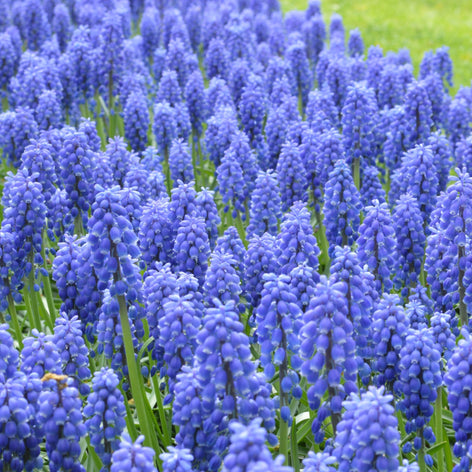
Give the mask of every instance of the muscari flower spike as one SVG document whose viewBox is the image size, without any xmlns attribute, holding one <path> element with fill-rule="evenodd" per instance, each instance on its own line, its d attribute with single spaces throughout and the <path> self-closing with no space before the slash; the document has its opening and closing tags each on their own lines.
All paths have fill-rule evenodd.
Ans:
<svg viewBox="0 0 472 472">
<path fill-rule="evenodd" d="M 376 388 L 371 386 L 367 391 L 360 395 L 353 394 L 342 404 L 346 409 L 338 426 L 338 433 L 335 439 L 333 453 L 339 464 L 338 471 L 347 472 L 354 467 L 361 472 L 367 472 L 373 470 L 380 470 L 388 472 L 394 472 L 399 470 L 398 456 L 400 447 L 400 434 L 394 408 L 392 404 L 393 396 L 385 393 L 384 387 Z"/>
<path fill-rule="evenodd" d="M 330 417 L 335 432 L 340 421 L 343 400 L 352 392 L 357 392 L 356 380 L 357 374 L 357 365 L 355 357 L 355 342 L 353 338 L 353 325 L 347 316 L 347 303 L 340 290 L 339 284 L 328 281 L 323 275 L 315 289 L 315 294 L 302 318 L 303 325 L 300 331 L 300 337 L 301 341 L 300 354 L 304 362 L 301 367 L 301 371 L 310 385 L 307 394 L 310 408 L 318 411 L 312 425 L 312 431 L 316 442 L 321 443 L 324 439 L 325 434 L 322 425 L 326 418 Z M 328 392 L 327 400 L 322 402 L 323 396 Z"/>
<path fill-rule="evenodd" d="M 92 392 L 88 395 L 86 404 L 83 411 L 87 431 L 90 436 L 90 442 L 96 452 L 102 461 L 105 470 L 110 465 L 111 459 L 112 451 L 117 450 L 119 445 L 119 439 L 126 425 L 125 420 L 126 410 L 123 395 L 119 389 L 119 378 L 112 369 L 104 367 L 95 373 L 92 382 Z"/>
<path fill-rule="evenodd" d="M 352 246 L 358 236 L 358 231 L 360 223 L 360 214 L 362 207 L 360 199 L 360 195 L 354 183 L 351 172 L 347 164 L 344 160 L 338 160 L 330 174 L 325 186 L 325 204 L 323 208 L 324 218 L 324 224 L 326 228 L 326 235 L 327 239 L 330 244 L 329 255 L 332 256 L 336 245 L 346 246 L 347 245 Z"/>
<path fill-rule="evenodd" d="M 284 215 L 281 225 L 281 230 L 277 237 L 276 241 L 275 254 L 280 265 L 280 272 L 287 274 L 295 267 L 303 263 L 306 263 L 316 270 L 319 264 L 318 257 L 320 253 L 310 220 L 310 214 L 305 205 L 301 202 L 296 202 L 291 208 L 289 212 Z"/>
<path fill-rule="evenodd" d="M 398 409 L 405 414 L 407 420 L 405 427 L 407 434 L 416 433 L 413 443 L 414 449 L 419 450 L 425 447 L 425 441 L 431 444 L 435 442 L 435 437 L 432 429 L 428 424 L 434 412 L 434 403 L 437 397 L 437 389 L 442 383 L 442 377 L 440 365 L 440 353 L 430 331 L 425 327 L 420 330 L 409 330 L 404 345 L 400 351 L 400 360 L 399 364 L 400 372 L 398 387 L 399 392 L 403 394 L 403 398 L 398 404 Z M 425 457 L 426 462 L 429 466 L 433 466 L 433 459 L 428 453 Z M 405 453 L 412 447 L 410 442 L 403 447 Z"/>
<path fill-rule="evenodd" d="M 49 459 L 49 466 L 51 471 L 69 470 L 73 472 L 85 472 L 84 467 L 78 462 L 81 450 L 79 442 L 86 433 L 86 429 L 83 423 L 81 410 L 82 404 L 77 388 L 68 385 L 67 376 L 52 374 L 47 374 L 42 378 L 44 386 L 38 400 L 38 421 L 42 425 L 46 439 L 46 449 Z"/>
<path fill-rule="evenodd" d="M 128 434 L 123 434 L 119 447 L 112 453 L 110 472 L 121 472 L 124 470 L 139 470 L 142 472 L 157 472 L 157 469 L 154 465 L 154 459 L 155 451 L 149 447 L 143 446 L 144 436 L 139 436 L 134 443 Z"/>
</svg>

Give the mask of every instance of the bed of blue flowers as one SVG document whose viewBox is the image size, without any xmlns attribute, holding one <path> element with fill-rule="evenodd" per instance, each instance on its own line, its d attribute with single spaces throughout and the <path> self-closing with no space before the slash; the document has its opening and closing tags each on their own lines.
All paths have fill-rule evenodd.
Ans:
<svg viewBox="0 0 472 472">
<path fill-rule="evenodd" d="M 472 340 L 469 313 L 472 309 L 472 90 L 464 86 L 452 97 L 453 66 L 446 47 L 425 53 L 416 77 L 408 50 L 383 52 L 379 46 L 365 48 L 359 29 L 346 34 L 339 14 L 324 20 L 319 0 L 310 0 L 307 10 L 282 14 L 277 0 L 0 0 L 1 169 L 0 286 L 0 471 L 129 472 L 466 472 L 472 468 Z"/>
</svg>

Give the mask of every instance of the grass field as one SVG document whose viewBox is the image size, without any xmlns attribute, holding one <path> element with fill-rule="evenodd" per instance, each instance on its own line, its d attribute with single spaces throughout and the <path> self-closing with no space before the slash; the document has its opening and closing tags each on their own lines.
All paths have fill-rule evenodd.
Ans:
<svg viewBox="0 0 472 472">
<path fill-rule="evenodd" d="M 385 52 L 392 50 L 396 51 L 403 47 L 409 48 L 416 70 L 425 51 L 445 45 L 450 46 L 450 54 L 454 63 L 454 87 L 456 91 L 461 84 L 469 86 L 472 78 L 472 0 L 393 0 L 322 0 L 322 12 L 328 24 L 332 13 L 337 12 L 343 16 L 346 33 L 357 26 L 361 30 L 366 46 L 373 44 L 380 45 Z M 281 0 L 284 11 L 306 8 L 308 0 Z"/>
</svg>

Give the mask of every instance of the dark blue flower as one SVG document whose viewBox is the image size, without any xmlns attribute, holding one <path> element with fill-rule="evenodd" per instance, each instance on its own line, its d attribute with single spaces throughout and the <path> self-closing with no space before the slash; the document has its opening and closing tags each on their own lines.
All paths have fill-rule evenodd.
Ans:
<svg viewBox="0 0 472 472">
<path fill-rule="evenodd" d="M 282 211 L 287 211 L 296 201 L 307 201 L 307 178 L 305 168 L 302 161 L 299 148 L 296 143 L 289 141 L 283 145 L 276 169 L 278 178 L 282 201 Z"/>
<path fill-rule="evenodd" d="M 162 461 L 163 472 L 192 472 L 192 468 L 193 456 L 189 449 L 170 446 L 167 448 L 167 452 L 159 454 Z"/>
<path fill-rule="evenodd" d="M 79 461 L 81 450 L 79 442 L 86 433 L 86 429 L 83 423 L 81 409 L 82 405 L 77 388 L 68 385 L 66 376 L 49 374 L 43 378 L 44 386 L 38 400 L 38 420 L 44 429 L 46 440 L 46 449 L 49 459 L 49 466 L 51 471 L 69 470 L 73 472 L 81 472 L 86 471 Z"/>
<path fill-rule="evenodd" d="M 352 246 L 357 239 L 360 222 L 360 214 L 362 207 L 359 192 L 354 184 L 350 169 L 345 161 L 342 159 L 335 163 L 333 170 L 329 173 L 329 177 L 325 185 L 325 204 L 323 208 L 324 219 L 323 221 L 326 228 L 326 237 L 330 245 L 329 250 L 329 255 L 332 256 L 336 245 L 345 246 L 347 245 Z"/>
<path fill-rule="evenodd" d="M 400 304 L 400 299 L 398 295 L 392 295 L 384 293 L 373 315 L 372 322 L 372 335 L 374 350 L 374 361 L 373 370 L 376 374 L 375 381 L 377 386 L 386 385 L 390 392 L 393 388 L 396 393 L 398 388 L 397 382 L 401 371 L 399 363 L 400 359 L 400 352 L 405 343 L 409 322 L 406 316 L 404 308 Z"/>
<path fill-rule="evenodd" d="M 193 273 L 202 285 L 208 266 L 208 259 L 210 255 L 210 249 L 208 236 L 206 230 L 204 218 L 187 215 L 180 224 L 178 228 L 174 244 L 174 250 L 176 267 L 181 271 Z"/>
<path fill-rule="evenodd" d="M 470 371 L 471 373 L 470 361 L 472 353 L 472 341 L 467 330 L 463 329 L 461 333 L 463 337 L 455 348 L 451 357 L 448 362 L 447 371 L 444 377 L 444 382 L 448 391 L 448 402 L 452 415 L 456 442 L 453 447 L 453 451 L 456 457 L 461 459 L 460 464 L 456 465 L 453 470 L 455 472 L 466 471 L 470 466 L 470 459 L 468 455 L 468 451 L 472 440 L 470 426 L 470 420 L 472 413 L 472 407 L 468 392 L 470 388 Z"/>
<path fill-rule="evenodd" d="M 112 464 L 111 462 L 110 472 L 121 472 L 124 470 L 139 470 L 142 472 L 157 472 L 154 462 L 155 451 L 149 447 L 141 446 L 144 440 L 144 436 L 140 435 L 134 443 L 128 434 L 124 434 L 118 448 L 114 450 L 111 458 Z"/>
<path fill-rule="evenodd" d="M 353 467 L 360 472 L 368 472 L 377 468 L 386 472 L 395 472 L 399 470 L 398 456 L 400 448 L 400 435 L 394 407 L 392 406 L 393 396 L 385 393 L 384 387 L 376 388 L 371 386 L 368 390 L 360 396 L 353 394 L 343 404 L 346 410 L 338 427 L 338 433 L 335 439 L 333 454 L 339 462 L 339 472 L 349 472 Z"/>
<path fill-rule="evenodd" d="M 254 306 L 258 306 L 264 282 L 263 279 L 264 274 L 275 273 L 279 270 L 279 264 L 275 253 L 276 245 L 275 238 L 268 233 L 264 233 L 261 237 L 257 236 L 253 236 L 249 241 L 248 249 L 244 257 L 245 275 L 244 291 L 245 295 Z"/>
<path fill-rule="evenodd" d="M 373 206 L 370 206 L 365 209 L 366 213 L 364 220 L 359 229 L 358 248 L 359 259 L 366 262 L 368 268 L 375 277 L 378 292 L 388 291 L 392 288 L 393 284 L 391 280 L 392 270 L 394 265 L 396 248 L 397 244 L 395 236 L 395 232 L 390 212 L 386 203 L 381 204 L 377 201 L 373 201 Z"/>
<path fill-rule="evenodd" d="M 400 372 L 398 386 L 399 392 L 404 396 L 398 404 L 398 409 L 405 414 L 407 420 L 405 427 L 407 434 L 414 433 L 416 436 L 413 447 L 418 450 L 426 447 L 425 441 L 430 444 L 435 443 L 435 437 L 432 429 L 428 424 L 434 412 L 433 405 L 437 397 L 437 389 L 442 383 L 442 378 L 440 366 L 440 359 L 441 353 L 434 342 L 432 335 L 426 327 L 420 330 L 409 330 L 404 344 L 400 351 L 400 360 L 399 364 Z M 408 449 L 412 445 L 408 445 L 403 449 Z"/>
<path fill-rule="evenodd" d="M 92 392 L 88 395 L 86 404 L 83 411 L 84 417 L 86 418 L 85 425 L 90 436 L 90 443 L 101 460 L 104 466 L 104 471 L 110 464 L 112 451 L 118 449 L 119 439 L 126 425 L 125 420 L 126 409 L 123 396 L 119 388 L 119 379 L 112 369 L 104 367 L 95 373 L 92 382 Z"/>
<path fill-rule="evenodd" d="M 340 420 L 343 400 L 352 392 L 357 392 L 356 380 L 357 374 L 357 365 L 355 357 L 355 342 L 353 338 L 353 326 L 347 315 L 347 301 L 343 295 L 337 283 L 331 283 L 323 275 L 315 289 L 315 293 L 306 312 L 303 316 L 303 325 L 300 331 L 301 346 L 300 353 L 303 360 L 301 371 L 311 385 L 307 391 L 307 395 L 310 408 L 318 411 L 312 425 L 312 431 L 316 442 L 321 443 L 324 439 L 325 434 L 322 426 L 325 419 L 330 416 L 334 433 Z M 323 401 L 326 392 L 328 394 Z"/>
<path fill-rule="evenodd" d="M 397 289 L 404 287 L 401 294 L 405 297 L 411 286 L 414 286 L 418 281 L 421 270 L 425 252 L 425 244 L 426 240 L 423 227 L 423 218 L 417 200 L 410 193 L 402 195 L 398 201 L 392 216 L 394 223 L 397 245 L 395 264 L 395 269 L 394 282 Z"/>
<path fill-rule="evenodd" d="M 284 215 L 281 225 L 281 230 L 277 237 L 276 244 L 275 253 L 282 273 L 289 274 L 292 269 L 298 265 L 306 263 L 317 270 L 319 264 L 318 259 L 320 252 L 318 247 L 316 238 L 313 233 L 313 229 L 310 222 L 310 214 L 305 205 L 301 202 L 297 202 L 291 208 L 289 212 Z"/>
<path fill-rule="evenodd" d="M 266 232 L 276 236 L 278 229 L 278 223 L 282 216 L 282 203 L 276 174 L 269 170 L 265 173 L 260 171 L 255 182 L 255 188 L 252 194 L 250 204 L 250 223 L 247 229 L 248 239 L 255 235 L 261 236 Z"/>
<path fill-rule="evenodd" d="M 54 335 L 52 340 L 55 345 L 60 355 L 62 364 L 62 372 L 70 378 L 68 385 L 77 388 L 82 395 L 87 395 L 90 390 L 89 386 L 85 383 L 91 376 L 88 357 L 89 352 L 84 340 L 80 321 L 77 316 L 69 317 L 67 313 L 62 313 L 55 321 Z"/>
</svg>

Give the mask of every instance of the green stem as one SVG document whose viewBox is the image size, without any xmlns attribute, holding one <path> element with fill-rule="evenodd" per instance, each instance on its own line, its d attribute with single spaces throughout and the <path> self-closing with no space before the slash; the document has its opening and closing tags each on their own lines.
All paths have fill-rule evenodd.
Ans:
<svg viewBox="0 0 472 472">
<path fill-rule="evenodd" d="M 153 448 L 153 438 L 155 436 L 147 417 L 142 387 L 143 383 L 136 361 L 127 309 L 126 301 L 123 295 L 118 296 L 120 319 L 121 325 L 126 357 L 126 361 L 128 368 L 131 392 L 135 403 L 139 422 L 145 437 L 144 444 Z M 160 451 L 158 447 L 155 454 L 159 455 Z"/>
<path fill-rule="evenodd" d="M 436 438 L 437 443 L 442 443 L 444 440 L 443 433 L 442 410 L 442 390 L 439 386 L 437 393 L 437 398 L 435 404 L 433 420 L 434 422 L 434 431 Z M 443 472 L 447 469 L 444 468 L 444 452 L 442 447 L 437 453 L 438 472 Z"/>
<path fill-rule="evenodd" d="M 298 450 L 297 431 L 297 427 L 295 423 L 295 421 L 293 421 L 291 428 L 291 464 L 295 472 L 300 472 L 300 463 L 298 455 Z"/>
<path fill-rule="evenodd" d="M 45 250 L 47 242 L 46 231 L 43 230 L 43 241 L 42 248 L 41 252 L 45 269 L 48 271 L 48 275 L 43 277 L 43 281 L 45 294 L 47 302 L 50 320 L 53 326 L 56 318 L 56 312 L 52 292 L 51 284 L 50 282 L 49 271 L 47 267 L 46 256 L 46 250 Z"/>
<path fill-rule="evenodd" d="M 194 174 L 195 187 L 196 191 L 200 191 L 199 182 L 199 171 L 197 168 L 197 160 L 196 133 L 192 132 L 192 163 Z"/>
<path fill-rule="evenodd" d="M 165 442 L 164 446 L 167 447 L 172 444 L 172 439 L 169 430 L 167 426 L 167 422 L 165 413 L 163 405 L 160 391 L 156 375 L 152 376 L 152 382 L 158 408 L 159 418 L 164 437 Z"/>
<path fill-rule="evenodd" d="M 279 432 L 280 452 L 284 457 L 284 462 L 287 466 L 288 462 L 288 423 L 286 422 L 281 418 L 280 419 Z"/>
<path fill-rule="evenodd" d="M 41 326 L 39 306 L 37 297 L 34 289 L 35 281 L 34 271 L 33 256 L 32 251 L 28 257 L 31 263 L 31 269 L 28 275 L 27 279 L 27 283 L 25 293 L 29 300 L 29 308 L 31 311 L 34 325 L 30 327 L 35 328 L 41 331 Z"/>
<path fill-rule="evenodd" d="M 80 237 L 84 236 L 85 232 L 84 230 L 82 216 L 80 212 L 79 213 L 75 218 L 74 221 L 74 233 Z"/>
<path fill-rule="evenodd" d="M 317 238 L 318 244 L 321 250 L 321 256 L 320 254 L 321 261 L 320 261 L 323 266 L 325 274 L 328 274 L 330 262 L 328 251 L 329 245 L 326 236 L 326 230 L 323 224 L 320 225 L 316 234 Z"/>
<path fill-rule="evenodd" d="M 27 287 L 27 279 L 25 282 L 25 286 L 22 291 L 24 300 L 25 302 L 26 310 L 26 314 L 28 318 L 29 326 L 30 330 L 34 328 L 41 330 L 41 328 L 39 318 L 36 318 L 36 316 L 33 316 L 33 310 Z"/>
<path fill-rule="evenodd" d="M 170 172 L 169 161 L 169 149 L 166 147 L 164 150 L 165 171 L 166 173 L 166 184 L 167 190 L 169 197 L 171 194 L 171 187 L 172 189 L 171 182 Z"/>
<path fill-rule="evenodd" d="M 246 247 L 247 245 L 246 238 L 246 234 L 241 217 L 239 211 L 237 211 L 237 215 L 234 221 L 235 221 L 235 225 L 242 242 Z"/>
<path fill-rule="evenodd" d="M 16 339 L 19 344 L 20 350 L 23 348 L 22 337 L 22 335 L 18 320 L 17 312 L 16 310 L 15 303 L 11 294 L 10 292 L 7 297 L 8 301 L 8 310 L 11 317 L 13 328 L 15 332 Z"/>
<path fill-rule="evenodd" d="M 353 161 L 353 176 L 354 182 L 358 190 L 360 190 L 360 160 L 359 158 L 355 158 Z"/>
<path fill-rule="evenodd" d="M 425 447 L 425 442 L 423 436 L 423 431 L 422 429 L 420 434 L 421 440 L 421 447 L 418 451 L 418 463 L 420 470 L 420 472 L 426 472 L 425 453 L 424 451 Z"/>
</svg>

